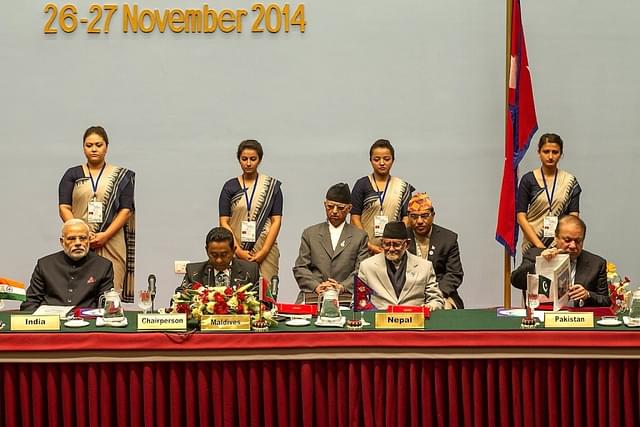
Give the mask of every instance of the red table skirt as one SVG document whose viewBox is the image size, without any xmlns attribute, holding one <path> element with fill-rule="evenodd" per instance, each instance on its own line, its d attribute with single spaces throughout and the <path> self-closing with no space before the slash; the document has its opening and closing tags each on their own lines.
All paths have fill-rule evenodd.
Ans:
<svg viewBox="0 0 640 427">
<path fill-rule="evenodd" d="M 458 360 L 385 360 L 345 360 L 213 362 L 27 363 L 5 363 L 0 366 L 0 378 L 3 398 L 0 404 L 0 426 L 279 426 L 481 426 L 637 426 L 640 421 L 640 361 L 619 359 L 604 360 L 522 359 Z"/>
</svg>

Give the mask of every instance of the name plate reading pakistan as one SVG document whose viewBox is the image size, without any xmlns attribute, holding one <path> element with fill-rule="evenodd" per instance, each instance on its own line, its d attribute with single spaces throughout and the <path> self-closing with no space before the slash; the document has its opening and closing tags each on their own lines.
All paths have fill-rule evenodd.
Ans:
<svg viewBox="0 0 640 427">
<path fill-rule="evenodd" d="M 417 313 L 391 313 L 381 312 L 375 314 L 375 329 L 424 329 L 425 321 L 423 312 Z"/>
<path fill-rule="evenodd" d="M 594 316 L 593 312 L 546 312 L 544 315 L 544 328 L 594 328 Z"/>
<path fill-rule="evenodd" d="M 251 331 L 251 319 L 250 315 L 206 315 L 201 317 L 200 327 L 201 325 L 201 331 Z"/>
<path fill-rule="evenodd" d="M 173 330 L 186 331 L 187 325 L 186 313 L 170 314 L 144 314 L 142 313 L 137 315 L 137 330 Z"/>
<path fill-rule="evenodd" d="M 11 331 L 60 331 L 60 319 L 59 315 L 23 315 L 13 314 L 11 317 Z"/>
</svg>

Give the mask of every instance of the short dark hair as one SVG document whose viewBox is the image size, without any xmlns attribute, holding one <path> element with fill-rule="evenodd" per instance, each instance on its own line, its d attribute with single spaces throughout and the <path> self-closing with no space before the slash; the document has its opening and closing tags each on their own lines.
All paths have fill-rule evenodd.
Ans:
<svg viewBox="0 0 640 427">
<path fill-rule="evenodd" d="M 227 229 L 223 227 L 215 227 L 208 232 L 205 244 L 207 247 L 210 242 L 227 242 L 230 248 L 234 249 L 234 237 L 232 233 Z"/>
<path fill-rule="evenodd" d="M 237 159 L 239 160 L 241 155 L 243 151 L 247 149 L 256 151 L 260 161 L 263 157 L 263 149 L 260 143 L 257 140 L 249 139 L 241 142 L 238 147 L 237 152 Z"/>
<path fill-rule="evenodd" d="M 556 144 L 559 146 L 561 155 L 563 152 L 563 142 L 562 138 L 558 135 L 553 133 L 544 133 L 540 138 L 538 144 L 538 150 L 536 151 L 540 152 L 541 148 L 546 144 L 548 143 L 552 144 Z"/>
<path fill-rule="evenodd" d="M 105 129 L 101 126 L 92 126 L 85 130 L 82 141 L 84 145 L 84 143 L 87 137 L 93 134 L 97 134 L 99 136 L 104 140 L 107 145 L 109 144 L 109 140 Z"/>
<path fill-rule="evenodd" d="M 395 151 L 389 140 L 383 139 L 378 139 L 378 140 L 374 142 L 370 148 L 369 155 L 370 159 L 371 159 L 374 149 L 379 148 L 389 149 L 391 153 L 392 159 L 395 160 Z"/>
<path fill-rule="evenodd" d="M 586 236 L 587 227 L 584 221 L 577 216 L 569 214 L 560 217 L 557 224 L 555 232 L 555 236 L 557 237 L 559 233 L 560 227 L 563 224 L 567 223 L 577 225 L 582 228 L 582 233 L 584 239 Z"/>
</svg>

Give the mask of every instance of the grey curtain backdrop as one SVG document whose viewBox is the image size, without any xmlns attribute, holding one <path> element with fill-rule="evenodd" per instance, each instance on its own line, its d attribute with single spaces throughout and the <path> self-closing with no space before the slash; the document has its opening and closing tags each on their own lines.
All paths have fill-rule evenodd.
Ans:
<svg viewBox="0 0 640 427">
<path fill-rule="evenodd" d="M 371 171 L 367 149 L 376 138 L 389 138 L 398 150 L 393 172 L 433 196 L 439 224 L 459 232 L 465 279 L 460 292 L 468 307 L 498 306 L 502 303 L 502 249 L 494 239 L 504 140 L 505 1 L 365 1 L 307 0 L 306 7 L 307 31 L 275 34 L 248 32 L 223 34 L 121 33 L 121 10 L 114 17 L 109 34 L 89 35 L 82 28 L 71 34 L 43 35 L 45 1 L 3 2 L 0 17 L 0 151 L 1 215 L 0 275 L 28 282 L 36 259 L 58 249 L 57 185 L 66 168 L 82 163 L 81 137 L 85 128 L 96 123 L 105 126 L 111 139 L 108 161 L 137 171 L 137 287 L 145 286 L 148 273 L 158 276 L 159 300 L 167 301 L 181 277 L 173 272 L 173 260 L 204 260 L 204 234 L 218 222 L 217 201 L 223 182 L 241 172 L 234 157 L 237 144 L 245 138 L 259 139 L 266 151 L 260 170 L 283 181 L 284 219 L 278 242 L 281 248 L 281 300 L 292 301 L 298 291 L 291 272 L 303 228 L 323 220 L 322 200 L 328 186 L 341 180 L 350 183 Z M 636 217 L 639 149 L 637 143 L 640 90 L 637 76 L 640 4 L 631 2 L 523 0 L 522 8 L 541 132 L 558 132 L 567 143 L 561 166 L 577 175 L 582 187 L 581 213 L 589 228 L 585 247 L 617 263 L 620 272 L 639 280 Z M 203 1 L 136 1 L 140 8 L 202 7 Z M 211 8 L 250 8 L 251 1 L 209 1 Z M 539 166 L 533 143 L 520 171 Z M 89 1 L 77 1 L 80 14 L 88 15 Z"/>
</svg>

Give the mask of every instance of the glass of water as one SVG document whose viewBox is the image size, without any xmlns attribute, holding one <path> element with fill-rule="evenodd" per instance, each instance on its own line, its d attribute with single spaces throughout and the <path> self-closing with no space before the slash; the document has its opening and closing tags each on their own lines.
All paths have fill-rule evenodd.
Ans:
<svg viewBox="0 0 640 427">
<path fill-rule="evenodd" d="M 532 311 L 539 306 L 539 282 L 537 274 L 527 274 L 527 290 L 526 296 L 527 302 L 526 300 L 527 305 Z"/>
<path fill-rule="evenodd" d="M 144 310 L 143 311 L 145 315 L 146 314 L 148 309 L 152 308 L 152 304 L 151 293 L 147 290 L 140 290 L 138 294 L 138 307 L 139 307 Z"/>
<path fill-rule="evenodd" d="M 633 293 L 630 305 L 629 312 L 629 324 L 635 326 L 640 325 L 640 290 L 633 291 Z"/>
</svg>

